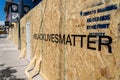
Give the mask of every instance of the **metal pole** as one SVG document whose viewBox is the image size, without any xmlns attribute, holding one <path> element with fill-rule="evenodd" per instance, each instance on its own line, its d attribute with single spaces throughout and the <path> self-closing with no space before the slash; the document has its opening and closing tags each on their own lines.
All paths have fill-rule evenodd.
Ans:
<svg viewBox="0 0 120 80">
<path fill-rule="evenodd" d="M 21 41 L 20 28 L 20 17 L 18 20 L 18 49 L 21 50 Z"/>
<path fill-rule="evenodd" d="M 20 27 L 20 19 L 23 15 L 23 0 L 20 0 L 19 5 L 18 14 L 19 12 L 18 25 L 18 49 L 21 50 L 21 35 L 20 32 L 21 34 Z"/>
</svg>

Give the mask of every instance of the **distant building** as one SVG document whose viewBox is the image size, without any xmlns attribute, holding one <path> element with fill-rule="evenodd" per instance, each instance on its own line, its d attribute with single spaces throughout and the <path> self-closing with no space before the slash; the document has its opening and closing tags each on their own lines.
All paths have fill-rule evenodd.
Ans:
<svg viewBox="0 0 120 80">
<path fill-rule="evenodd" d="M 4 32 L 6 31 L 5 22 L 4 21 L 0 21 L 0 34 L 6 33 Z"/>
</svg>

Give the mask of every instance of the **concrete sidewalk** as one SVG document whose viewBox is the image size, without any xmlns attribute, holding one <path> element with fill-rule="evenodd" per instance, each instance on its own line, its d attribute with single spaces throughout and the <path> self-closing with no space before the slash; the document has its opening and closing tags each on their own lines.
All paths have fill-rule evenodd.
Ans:
<svg viewBox="0 0 120 80">
<path fill-rule="evenodd" d="M 5 38 L 0 38 L 0 80 L 27 80 L 27 77 L 24 72 L 25 71 L 25 67 L 28 65 L 28 61 L 24 59 L 25 60 L 19 60 L 17 59 L 20 53 L 20 50 L 19 52 L 15 46 L 12 41 L 8 40 Z"/>
<path fill-rule="evenodd" d="M 0 36 L 0 80 L 27 80 L 27 77 L 25 73 L 25 68 L 28 66 L 29 62 L 29 61 L 25 59 L 19 60 L 17 59 L 20 54 L 20 52 L 15 46 L 13 42 L 9 40 L 6 39 L 8 38 L 1 38 Z M 31 80 L 44 80 L 44 78 L 40 75 L 38 75 L 36 76 Z"/>
</svg>

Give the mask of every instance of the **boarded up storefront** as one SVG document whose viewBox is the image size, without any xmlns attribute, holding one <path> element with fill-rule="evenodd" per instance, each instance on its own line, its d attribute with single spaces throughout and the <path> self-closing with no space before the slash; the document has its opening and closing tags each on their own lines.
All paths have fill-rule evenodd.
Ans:
<svg viewBox="0 0 120 80">
<path fill-rule="evenodd" d="M 98 1 L 92 0 L 43 0 L 40 4 L 33 9 L 26 15 L 21 19 L 21 41 L 22 51 L 25 51 L 26 56 L 30 57 L 33 64 L 30 65 L 35 65 L 33 74 L 39 71 L 47 80 L 120 80 L 120 0 L 96 0 Z M 26 45 L 27 38 L 28 38 L 26 33 L 27 33 L 26 27 L 30 27 L 30 32 L 29 36 L 30 40 L 30 44 L 31 50 L 30 48 L 30 53 L 27 52 L 27 48 L 28 42 Z M 28 24 L 29 22 L 29 26 L 25 26 Z"/>
<path fill-rule="evenodd" d="M 10 27 L 8 33 L 9 34 L 8 39 L 13 40 L 17 48 L 18 48 L 18 24 L 17 23 L 13 23 L 13 26 Z"/>
</svg>

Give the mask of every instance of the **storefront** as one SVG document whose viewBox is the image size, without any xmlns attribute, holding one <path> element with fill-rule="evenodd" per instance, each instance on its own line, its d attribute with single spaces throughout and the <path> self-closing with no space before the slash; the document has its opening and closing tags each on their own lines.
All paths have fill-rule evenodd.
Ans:
<svg viewBox="0 0 120 80">
<path fill-rule="evenodd" d="M 21 57 L 26 57 L 30 62 L 26 70 L 26 73 L 33 77 L 38 71 L 41 75 L 43 75 L 46 80 L 119 80 L 120 78 L 120 51 L 119 53 L 120 47 L 120 29 L 119 31 L 120 25 L 120 1 L 118 0 L 96 0 L 98 1 L 92 0 L 44 0 L 40 3 L 34 8 L 26 15 L 22 18 L 20 22 L 21 26 L 21 46 L 22 50 Z M 32 75 L 28 72 L 33 65 L 34 65 L 33 70 L 31 70 Z"/>
</svg>

